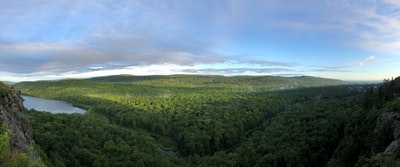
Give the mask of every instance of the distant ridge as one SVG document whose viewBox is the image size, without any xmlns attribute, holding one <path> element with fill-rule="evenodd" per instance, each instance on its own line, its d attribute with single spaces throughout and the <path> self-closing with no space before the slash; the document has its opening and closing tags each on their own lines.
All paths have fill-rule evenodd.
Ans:
<svg viewBox="0 0 400 167">
<path fill-rule="evenodd" d="M 107 76 L 84 79 L 66 79 L 46 81 L 22 82 L 13 85 L 17 87 L 35 87 L 38 89 L 43 89 L 49 86 L 64 87 L 80 85 L 82 86 L 102 84 L 100 83 L 109 84 L 129 84 L 156 87 L 161 87 L 202 88 L 221 88 L 244 89 L 254 91 L 282 90 L 289 89 L 313 87 L 329 86 L 333 86 L 351 84 L 351 83 L 335 79 L 331 79 L 308 76 L 285 77 L 273 76 L 229 76 L 207 75 L 154 75 L 144 76 L 122 75 L 114 75 L 110 76 Z"/>
<path fill-rule="evenodd" d="M 8 85 L 16 84 L 14 83 L 16 82 L 5 81 L 0 81 Z"/>
<path fill-rule="evenodd" d="M 115 75 L 105 76 L 95 77 L 87 79 L 88 80 L 92 81 L 109 82 L 131 82 L 147 80 L 168 79 L 190 78 L 191 78 L 214 79 L 219 78 L 219 79 L 224 78 L 228 80 L 232 79 L 242 79 L 240 80 L 249 79 L 293 79 L 314 80 L 338 82 L 342 83 L 346 83 L 348 82 L 336 79 L 334 79 L 317 77 L 309 76 L 293 76 L 289 77 L 279 76 L 233 76 L 211 75 L 195 75 L 187 74 L 189 75 L 184 74 L 168 75 L 153 75 L 139 76 L 127 74 L 123 74 L 121 75 Z"/>
<path fill-rule="evenodd" d="M 245 86 L 253 86 L 259 88 L 282 89 L 305 87 L 325 86 L 342 85 L 350 83 L 340 80 L 323 78 L 308 76 L 283 77 L 275 76 L 230 76 L 208 75 L 155 75 L 145 76 L 123 75 L 112 75 L 112 76 L 94 77 L 86 80 L 98 82 L 122 82 L 143 84 L 152 85 L 162 85 L 167 84 L 169 85 L 174 84 L 177 86 Z"/>
<path fill-rule="evenodd" d="M 123 75 L 117 75 L 105 76 L 89 78 L 88 80 L 92 81 L 105 82 L 132 82 L 146 80 L 163 79 L 167 78 L 167 76 L 157 75 L 142 76 L 138 76 L 126 74 L 121 74 Z M 170 76 L 172 76 L 171 74 Z"/>
</svg>

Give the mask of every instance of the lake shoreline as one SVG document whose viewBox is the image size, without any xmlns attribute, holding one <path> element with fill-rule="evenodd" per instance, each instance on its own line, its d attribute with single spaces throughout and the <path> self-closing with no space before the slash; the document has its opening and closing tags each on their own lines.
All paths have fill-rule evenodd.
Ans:
<svg viewBox="0 0 400 167">
<path fill-rule="evenodd" d="M 69 114 L 76 113 L 83 114 L 87 111 L 86 110 L 76 107 L 69 103 L 59 100 L 42 98 L 28 95 L 21 95 L 24 100 L 23 105 L 24 103 L 25 108 L 29 109 L 33 109 L 39 111 L 49 112 L 54 114 L 61 113 L 65 113 Z"/>
</svg>

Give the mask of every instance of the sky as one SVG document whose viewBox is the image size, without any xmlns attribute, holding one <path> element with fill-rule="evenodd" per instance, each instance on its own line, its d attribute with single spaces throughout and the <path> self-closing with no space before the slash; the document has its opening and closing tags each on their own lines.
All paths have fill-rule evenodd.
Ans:
<svg viewBox="0 0 400 167">
<path fill-rule="evenodd" d="M 400 1 L 396 0 L 218 0 L 49 0 L 19 0 L 17 1 L 0 1 L 0 80 L 17 82 L 21 81 L 44 80 L 66 78 L 83 78 L 119 74 L 145 75 L 194 74 L 205 75 L 257 75 L 296 76 L 305 75 L 346 80 L 380 80 L 400 76 Z"/>
</svg>

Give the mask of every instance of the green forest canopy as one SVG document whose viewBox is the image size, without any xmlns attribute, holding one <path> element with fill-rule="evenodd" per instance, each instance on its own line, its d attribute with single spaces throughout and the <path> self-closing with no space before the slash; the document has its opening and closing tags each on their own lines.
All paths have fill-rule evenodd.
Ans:
<svg viewBox="0 0 400 167">
<path fill-rule="evenodd" d="M 164 76 L 138 76 L 120 75 L 87 79 L 73 79 L 53 81 L 24 82 L 13 85 L 26 94 L 41 97 L 63 100 L 88 110 L 86 114 L 53 114 L 33 111 L 29 111 L 34 130 L 34 137 L 48 166 L 212 166 L 327 166 L 352 166 L 364 163 L 363 158 L 370 154 L 373 143 L 363 140 L 371 136 L 378 113 L 376 109 L 364 109 L 366 85 L 346 85 L 343 81 L 309 77 L 255 77 L 245 76 L 235 77 L 182 75 Z"/>
</svg>

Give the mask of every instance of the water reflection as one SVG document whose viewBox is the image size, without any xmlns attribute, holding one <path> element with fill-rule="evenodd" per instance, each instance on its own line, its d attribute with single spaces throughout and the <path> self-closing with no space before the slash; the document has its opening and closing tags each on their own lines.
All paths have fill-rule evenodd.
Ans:
<svg viewBox="0 0 400 167">
<path fill-rule="evenodd" d="M 68 103 L 61 101 L 57 100 L 45 99 L 36 97 L 28 96 L 24 96 L 26 95 L 22 96 L 24 100 L 23 105 L 28 109 L 34 109 L 38 111 L 45 111 L 53 113 L 81 113 L 81 114 L 85 113 L 85 110 L 75 107 Z"/>
</svg>

